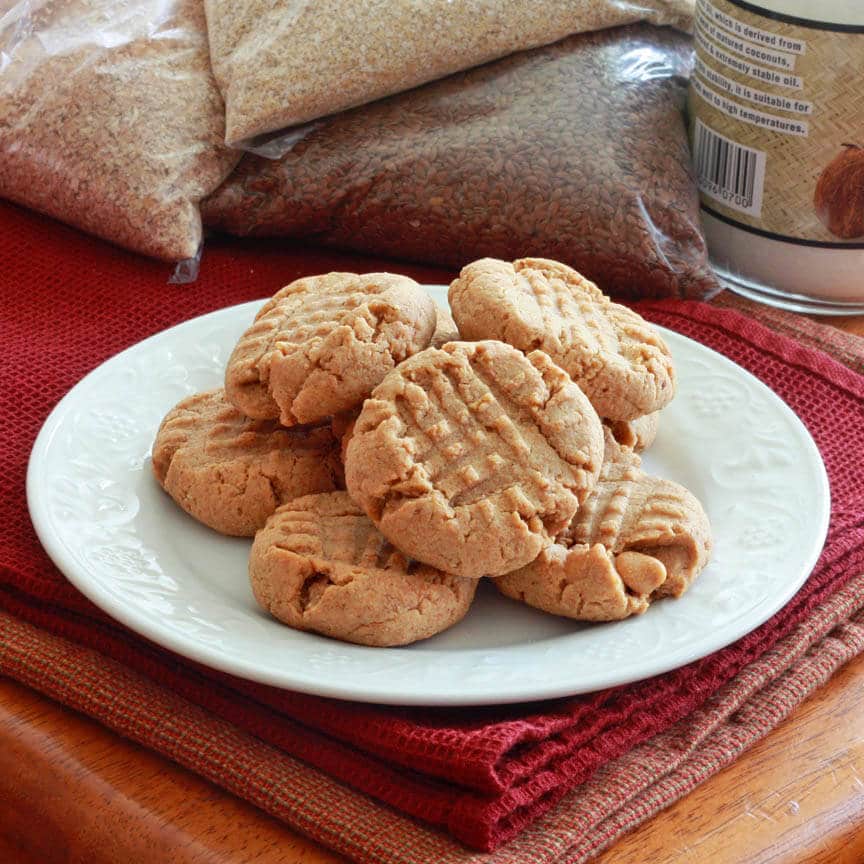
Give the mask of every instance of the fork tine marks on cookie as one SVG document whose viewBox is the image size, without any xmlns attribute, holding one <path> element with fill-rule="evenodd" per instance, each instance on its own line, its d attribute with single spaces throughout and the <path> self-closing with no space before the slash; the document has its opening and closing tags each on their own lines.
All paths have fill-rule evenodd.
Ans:
<svg viewBox="0 0 864 864">
<path fill-rule="evenodd" d="M 597 286 L 566 265 L 545 259 L 529 258 L 508 262 L 487 258 L 468 264 L 450 286 L 449 297 L 455 319 L 465 339 L 500 339 L 526 352 L 539 349 L 545 352 L 583 388 L 600 416 L 613 420 L 630 420 L 661 409 L 675 394 L 675 374 L 671 356 L 659 333 L 635 312 L 610 300 Z"/>
<path fill-rule="evenodd" d="M 599 475 L 604 442 L 598 417 L 579 388 L 544 355 L 530 358 L 501 342 L 448 343 L 443 350 L 429 349 L 404 362 L 379 385 L 360 413 L 346 455 L 346 480 L 349 490 L 384 534 L 409 555 L 448 572 L 471 577 L 503 573 L 531 560 L 569 521 Z"/>
<path fill-rule="evenodd" d="M 312 492 L 328 491 L 341 487 L 343 478 L 337 442 L 328 427 L 305 427 L 288 430 L 273 421 L 251 420 L 228 403 L 222 389 L 185 398 L 167 414 L 159 428 L 153 447 L 153 468 L 156 478 L 168 494 L 193 517 L 221 533 L 239 536 L 252 536 L 277 506 L 294 497 Z"/>
<path fill-rule="evenodd" d="M 680 597 L 707 563 L 711 548 L 710 526 L 702 506 L 688 490 L 674 482 L 645 474 L 640 470 L 638 457 L 615 445 L 607 431 L 607 455 L 596 489 L 565 531 L 530 564 L 495 580 L 496 587 L 505 595 L 554 614 L 589 621 L 617 620 L 644 612 L 653 600 L 666 596 Z"/>
<path fill-rule="evenodd" d="M 467 612 L 476 591 L 476 581 L 455 577 L 408 560 L 381 535 L 345 492 L 300 497 L 276 511 L 255 538 L 250 555 L 249 573 L 254 595 L 261 606 L 277 618 L 295 629 L 315 632 L 346 641 L 375 646 L 401 645 L 427 638 L 457 623 Z"/>
<path fill-rule="evenodd" d="M 336 413 L 356 409 L 393 366 L 429 344 L 436 326 L 436 305 L 417 283 L 407 277 L 388 273 L 365 274 L 331 273 L 297 280 L 279 291 L 264 307 L 233 350 L 226 369 L 225 386 L 229 399 L 244 413 L 261 419 L 277 418 L 286 426 L 317 422 Z"/>
</svg>

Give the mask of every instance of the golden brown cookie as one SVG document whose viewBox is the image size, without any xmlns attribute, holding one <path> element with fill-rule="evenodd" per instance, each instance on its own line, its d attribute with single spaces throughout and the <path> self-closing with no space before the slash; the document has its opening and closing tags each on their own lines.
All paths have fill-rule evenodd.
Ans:
<svg viewBox="0 0 864 864">
<path fill-rule="evenodd" d="M 604 420 L 604 425 L 608 426 L 617 443 L 622 446 L 633 450 L 638 453 L 642 452 L 652 445 L 656 437 L 658 429 L 660 412 L 656 411 L 629 421 L 614 421 Z"/>
<path fill-rule="evenodd" d="M 395 365 L 428 345 L 436 325 L 435 303 L 417 283 L 407 277 L 386 273 L 365 274 L 331 273 L 297 280 L 279 291 L 264 305 L 235 348 L 226 368 L 225 386 L 228 399 L 246 415 L 260 419 L 277 418 L 286 426 L 316 422 L 336 413 L 356 408 Z"/>
<path fill-rule="evenodd" d="M 279 505 L 300 495 L 342 488 L 343 482 L 338 443 L 328 427 L 285 429 L 274 421 L 253 420 L 244 416 L 225 399 L 224 391 L 220 389 L 185 398 L 167 414 L 159 428 L 153 447 L 152 462 L 156 478 L 168 494 L 193 517 L 221 533 L 238 536 L 252 536 Z"/>
<path fill-rule="evenodd" d="M 301 497 L 279 508 L 255 538 L 250 555 L 249 572 L 254 595 L 261 606 L 281 621 L 296 629 L 312 631 L 345 641 L 374 646 L 404 645 L 437 634 L 461 620 L 471 604 L 477 581 L 450 576 L 425 565 L 407 559 L 386 540 L 344 491 Z"/>
<path fill-rule="evenodd" d="M 595 484 L 602 463 L 603 437 L 600 421 L 584 394 L 542 351 L 526 355 L 501 342 L 487 341 L 478 343 L 450 342 L 441 349 L 429 349 L 407 360 L 385 378 L 364 405 L 346 451 L 346 482 L 350 493 L 390 541 L 407 554 L 449 573 L 475 578 L 506 573 L 529 562 L 564 529 Z"/>
<path fill-rule="evenodd" d="M 550 260 L 526 258 L 511 263 L 487 257 L 467 265 L 449 288 L 449 302 L 463 340 L 500 339 L 524 351 L 542 349 L 581 386 L 600 416 L 612 420 L 629 420 L 661 409 L 675 396 L 676 380 L 670 352 L 655 328 L 630 309 L 610 301 L 597 286 L 566 265 Z"/>
<path fill-rule="evenodd" d="M 679 484 L 643 473 L 637 456 L 614 445 L 607 436 L 607 457 L 596 488 L 567 529 L 529 565 L 493 581 L 504 595 L 551 613 L 585 621 L 612 621 L 643 613 L 657 597 L 680 597 L 708 562 L 711 546 L 710 524 L 701 505 L 691 493 Z"/>
<path fill-rule="evenodd" d="M 460 337 L 457 326 L 449 311 L 436 304 L 436 326 L 429 347 L 438 348 L 451 341 L 459 341 Z"/>
</svg>

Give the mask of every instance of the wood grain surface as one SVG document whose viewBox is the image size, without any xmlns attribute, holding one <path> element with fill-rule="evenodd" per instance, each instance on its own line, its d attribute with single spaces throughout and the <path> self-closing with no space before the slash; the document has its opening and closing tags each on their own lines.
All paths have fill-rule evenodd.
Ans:
<svg viewBox="0 0 864 864">
<path fill-rule="evenodd" d="M 637 829 L 596 860 L 598 864 L 692 864 L 861 864 L 864 860 L 864 656 L 860 656 L 837 673 L 828 684 L 797 708 L 792 715 L 729 767 Z"/>
<path fill-rule="evenodd" d="M 827 323 L 851 333 L 864 337 L 864 316 L 860 315 L 854 316 L 842 316 L 830 319 L 820 318 L 814 319 L 822 323 Z"/>
<path fill-rule="evenodd" d="M 0 863 L 9 864 L 254 864 L 340 864 L 345 860 L 297 835 L 261 811 L 147 749 L 114 734 L 92 720 L 66 708 L 9 679 L 0 677 Z"/>
</svg>

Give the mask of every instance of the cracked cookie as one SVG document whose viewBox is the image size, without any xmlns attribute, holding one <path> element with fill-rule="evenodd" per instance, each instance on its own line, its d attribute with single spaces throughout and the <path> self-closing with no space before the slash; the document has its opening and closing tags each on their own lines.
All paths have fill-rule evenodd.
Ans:
<svg viewBox="0 0 864 864">
<path fill-rule="evenodd" d="M 153 446 L 152 463 L 155 476 L 165 491 L 191 516 L 221 533 L 236 536 L 252 536 L 279 505 L 298 496 L 341 488 L 343 482 L 338 443 L 328 427 L 285 429 L 274 421 L 248 419 L 226 400 L 224 391 L 220 389 L 187 397 L 171 410 L 161 423 Z"/>
<path fill-rule="evenodd" d="M 333 273 L 299 279 L 279 291 L 264 305 L 235 348 L 226 368 L 225 387 L 228 399 L 247 416 L 261 419 L 278 418 L 284 426 L 316 422 L 336 413 L 357 408 L 386 374 L 401 361 L 428 346 L 436 325 L 435 303 L 417 283 L 407 277 L 387 273 L 359 274 Z"/>
<path fill-rule="evenodd" d="M 675 482 L 646 475 L 641 469 L 639 457 L 616 446 L 607 433 L 607 456 L 596 488 L 566 530 L 528 566 L 494 580 L 496 587 L 505 595 L 550 613 L 586 621 L 612 621 L 643 613 L 654 599 L 681 596 L 708 562 L 711 546 L 710 524 L 700 503 L 689 491 Z"/>
<path fill-rule="evenodd" d="M 543 350 L 581 386 L 600 416 L 612 420 L 630 420 L 663 408 L 675 395 L 676 381 L 670 352 L 655 328 L 630 309 L 612 302 L 597 286 L 566 265 L 551 260 L 526 258 L 511 263 L 487 257 L 467 265 L 449 288 L 449 302 L 463 340 L 500 339 L 524 351 Z"/>
<path fill-rule="evenodd" d="M 259 604 L 275 617 L 294 628 L 314 632 L 345 641 L 374 646 L 403 645 L 435 635 L 461 620 L 472 602 L 477 581 L 454 577 L 409 559 L 387 542 L 359 507 L 343 492 L 305 496 L 280 507 L 256 535 L 250 555 L 249 572 L 253 592 Z"/>
<path fill-rule="evenodd" d="M 388 539 L 407 554 L 449 573 L 473 578 L 507 573 L 529 562 L 566 527 L 595 484 L 603 459 L 603 435 L 600 421 L 584 394 L 542 351 L 527 355 L 499 341 L 473 343 L 451 342 L 441 349 L 428 349 L 408 359 L 384 379 L 363 406 L 346 451 L 346 481 L 349 492 Z"/>
</svg>

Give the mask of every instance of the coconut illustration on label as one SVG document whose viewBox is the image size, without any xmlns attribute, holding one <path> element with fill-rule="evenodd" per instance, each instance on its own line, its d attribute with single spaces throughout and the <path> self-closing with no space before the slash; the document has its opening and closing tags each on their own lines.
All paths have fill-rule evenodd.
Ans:
<svg viewBox="0 0 864 864">
<path fill-rule="evenodd" d="M 864 148 L 856 144 L 844 143 L 842 151 L 824 169 L 818 179 L 814 195 L 814 206 L 819 219 L 832 234 L 843 239 L 854 239 L 864 236 Z"/>
</svg>

